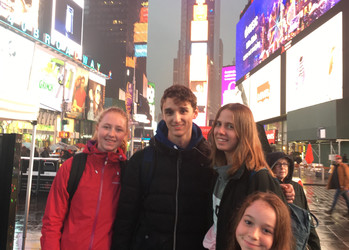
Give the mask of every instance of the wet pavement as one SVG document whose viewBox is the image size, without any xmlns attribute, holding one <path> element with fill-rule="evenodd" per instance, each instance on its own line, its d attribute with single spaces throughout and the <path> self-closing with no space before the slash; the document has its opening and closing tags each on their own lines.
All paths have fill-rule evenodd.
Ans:
<svg viewBox="0 0 349 250">
<path fill-rule="evenodd" d="M 306 169 L 301 171 L 301 178 L 303 182 L 310 209 L 314 215 L 319 219 L 319 227 L 316 229 L 320 239 L 322 249 L 327 250 L 344 250 L 349 249 L 349 217 L 344 216 L 347 211 L 346 205 L 344 199 L 340 197 L 332 215 L 328 215 L 325 211 L 329 209 L 332 203 L 335 191 L 326 189 L 327 178 L 323 180 L 321 176 L 317 176 L 313 170 Z M 27 231 L 25 249 L 32 250 L 40 249 L 41 222 L 45 207 L 47 197 L 47 193 L 39 193 L 38 195 L 32 194 L 29 212 Z M 17 209 L 14 244 L 14 249 L 22 249 L 25 201 L 25 192 L 21 192 L 17 204 Z M 299 172 L 295 171 L 294 176 L 299 176 Z"/>
</svg>

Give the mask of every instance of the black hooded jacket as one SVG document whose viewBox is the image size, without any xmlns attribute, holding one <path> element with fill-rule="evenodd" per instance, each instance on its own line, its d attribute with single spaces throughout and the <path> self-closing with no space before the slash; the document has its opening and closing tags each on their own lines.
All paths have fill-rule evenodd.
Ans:
<svg viewBox="0 0 349 250">
<path fill-rule="evenodd" d="M 294 160 L 289 156 L 282 152 L 274 152 L 267 154 L 266 160 L 272 171 L 275 166 L 277 161 L 282 158 L 286 159 L 289 162 L 288 173 L 287 175 L 282 182 L 280 179 L 280 183 L 290 184 L 293 186 L 295 193 L 295 198 L 293 202 L 296 205 L 302 208 L 309 210 L 307 199 L 304 192 L 303 187 L 298 183 L 292 180 L 294 169 Z M 320 249 L 321 249 L 320 242 L 320 240 L 316 232 L 315 228 L 312 228 L 310 234 L 308 241 L 308 246 L 311 250 Z"/>
<path fill-rule="evenodd" d="M 113 239 L 112 248 L 119 250 L 126 249 L 153 250 L 168 249 L 189 250 L 204 249 L 202 243 L 205 234 L 212 224 L 212 191 L 214 180 L 214 171 L 209 166 L 210 162 L 209 157 L 210 149 L 207 141 L 203 138 L 200 128 L 193 124 L 191 141 L 186 149 L 180 148 L 167 139 L 168 131 L 165 122 L 161 121 L 158 125 L 157 133 L 155 137 L 151 139 L 150 145 L 155 148 L 153 160 L 153 171 L 147 194 L 142 189 L 141 177 L 142 173 L 140 169 L 142 165 L 144 150 L 137 151 L 130 159 L 123 179 Z"/>
</svg>

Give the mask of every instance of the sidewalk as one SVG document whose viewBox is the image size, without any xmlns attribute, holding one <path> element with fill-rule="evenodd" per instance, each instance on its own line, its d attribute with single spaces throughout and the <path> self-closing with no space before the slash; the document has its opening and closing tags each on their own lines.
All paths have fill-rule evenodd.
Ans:
<svg viewBox="0 0 349 250">
<path fill-rule="evenodd" d="M 331 206 L 335 190 L 326 190 L 327 179 L 324 180 L 320 177 L 316 177 L 315 173 L 309 169 L 301 170 L 301 176 L 311 212 L 319 219 L 319 227 L 316 229 L 321 242 L 321 246 L 323 250 L 345 250 L 349 249 L 349 218 L 342 215 L 347 212 L 347 210 L 344 199 L 340 197 L 336 206 L 333 214 L 329 215 L 324 212 Z M 45 207 L 47 197 L 47 193 L 41 193 L 38 195 L 32 194 L 28 220 L 27 233 L 25 248 L 27 250 L 40 250 L 41 222 Z M 22 192 L 17 203 L 17 210 L 15 232 L 14 249 L 22 249 L 22 244 L 24 217 L 25 193 Z M 298 170 L 296 170 L 294 176 L 299 176 Z"/>
</svg>

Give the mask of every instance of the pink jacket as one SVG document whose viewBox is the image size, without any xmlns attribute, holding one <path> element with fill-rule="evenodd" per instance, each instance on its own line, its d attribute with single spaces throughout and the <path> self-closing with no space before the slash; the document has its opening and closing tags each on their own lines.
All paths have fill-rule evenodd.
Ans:
<svg viewBox="0 0 349 250">
<path fill-rule="evenodd" d="M 70 205 L 70 209 L 68 214 L 68 199 L 67 184 L 69 177 L 73 158 L 67 159 L 58 171 L 50 190 L 43 219 L 41 242 L 42 250 L 49 250 L 62 249 L 66 250 L 93 249 L 110 249 L 113 223 L 115 218 L 120 192 L 120 178 L 121 172 L 120 161 L 126 161 L 126 156 L 120 148 L 117 153 L 107 152 L 99 152 L 96 146 L 92 144 L 85 148 L 84 153 L 88 154 L 85 169 Z"/>
</svg>

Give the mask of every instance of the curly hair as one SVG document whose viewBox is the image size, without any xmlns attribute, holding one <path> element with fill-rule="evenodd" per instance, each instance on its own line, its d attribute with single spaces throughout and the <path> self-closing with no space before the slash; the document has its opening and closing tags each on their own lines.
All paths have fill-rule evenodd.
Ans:
<svg viewBox="0 0 349 250">
<path fill-rule="evenodd" d="M 174 98 L 174 102 L 177 104 L 185 102 L 189 102 L 194 110 L 197 108 L 197 99 L 193 92 L 187 87 L 183 85 L 180 85 L 176 84 L 178 85 L 173 85 L 165 90 L 160 103 L 161 107 L 161 111 L 162 110 L 164 102 L 165 102 L 167 98 Z"/>
</svg>

